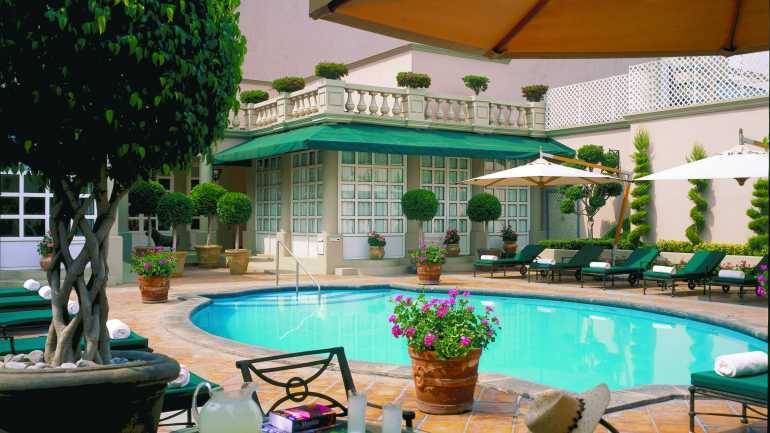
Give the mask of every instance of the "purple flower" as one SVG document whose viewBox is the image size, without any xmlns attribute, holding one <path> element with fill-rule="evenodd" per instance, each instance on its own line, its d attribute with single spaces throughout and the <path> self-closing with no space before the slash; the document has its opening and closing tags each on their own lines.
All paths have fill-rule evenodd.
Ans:
<svg viewBox="0 0 770 433">
<path fill-rule="evenodd" d="M 763 286 L 757 286 L 756 291 L 755 291 L 757 296 L 762 297 L 766 296 L 766 292 Z"/>
<path fill-rule="evenodd" d="M 448 305 L 451 306 L 455 305 L 456 301 L 456 299 L 454 298 L 449 298 L 444 305 Z"/>
<path fill-rule="evenodd" d="M 159 265 L 166 265 L 167 261 L 168 260 L 162 259 L 159 260 Z"/>
<path fill-rule="evenodd" d="M 426 313 L 430 310 L 431 306 L 430 304 L 424 304 L 421 308 L 421 312 L 424 313 Z"/>
<path fill-rule="evenodd" d="M 485 319 L 483 319 L 482 321 L 481 319 L 481 324 L 485 326 L 488 326 L 489 324 L 489 320 Z"/>
<path fill-rule="evenodd" d="M 423 344 L 427 347 L 431 347 L 435 341 L 436 340 L 436 336 L 429 332 L 427 332 L 424 338 Z"/>
<path fill-rule="evenodd" d="M 412 327 L 408 328 L 407 328 L 405 332 L 405 335 L 409 337 L 413 336 L 416 332 L 416 329 Z"/>
<path fill-rule="evenodd" d="M 500 322 L 498 318 L 497 317 L 493 317 L 492 320 L 492 322 L 498 325 L 500 324 Z"/>
<path fill-rule="evenodd" d="M 472 294 L 468 291 L 464 291 L 462 295 L 465 297 L 470 297 L 471 295 Z"/>
<path fill-rule="evenodd" d="M 490 337 L 492 337 L 494 335 L 494 331 L 492 329 L 488 329 L 487 331 L 487 335 Z"/>
<path fill-rule="evenodd" d="M 475 308 L 473 306 L 470 306 L 466 307 L 466 309 L 467 311 L 472 313 L 473 311 L 474 313 Z"/>
<path fill-rule="evenodd" d="M 470 339 L 465 336 L 461 336 L 460 339 L 460 343 L 462 346 L 466 346 L 470 345 L 471 341 Z"/>
<path fill-rule="evenodd" d="M 762 282 L 766 281 L 765 280 L 765 278 L 764 274 L 761 274 L 757 276 L 757 281 Z"/>
<path fill-rule="evenodd" d="M 394 314 L 390 316 L 388 320 L 391 323 L 395 323 L 397 319 L 397 316 Z"/>
<path fill-rule="evenodd" d="M 396 338 L 399 338 L 403 333 L 403 332 L 399 325 L 394 325 L 391 330 L 392 335 Z"/>
<path fill-rule="evenodd" d="M 145 262 L 143 266 L 145 270 L 150 270 L 152 268 L 152 264 L 148 262 Z"/>
<path fill-rule="evenodd" d="M 396 296 L 395 299 L 396 302 L 401 302 L 403 298 L 403 295 L 400 295 L 400 294 Z"/>
<path fill-rule="evenodd" d="M 449 295 L 454 298 L 454 297 L 458 296 L 459 292 L 457 289 L 450 289 L 448 292 Z"/>
<path fill-rule="evenodd" d="M 406 305 L 411 305 L 412 303 L 412 299 L 411 297 L 407 297 L 405 301 Z"/>
<path fill-rule="evenodd" d="M 485 307 L 485 311 L 488 313 L 494 311 L 494 307 L 490 305 L 486 305 Z"/>
<path fill-rule="evenodd" d="M 760 268 L 763 271 L 767 271 L 768 269 L 768 265 L 766 264 L 762 264 L 761 263 Z"/>
<path fill-rule="evenodd" d="M 438 318 L 442 318 L 445 317 L 448 311 L 448 309 L 445 305 L 441 305 L 436 311 L 436 315 Z"/>
<path fill-rule="evenodd" d="M 436 298 L 432 298 L 429 303 L 429 305 L 434 305 L 439 303 L 440 301 L 440 300 Z"/>
</svg>

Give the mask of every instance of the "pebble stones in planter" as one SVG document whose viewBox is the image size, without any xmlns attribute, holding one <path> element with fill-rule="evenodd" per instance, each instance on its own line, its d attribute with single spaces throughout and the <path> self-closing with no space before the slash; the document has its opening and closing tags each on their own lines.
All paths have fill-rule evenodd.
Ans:
<svg viewBox="0 0 770 433">
<path fill-rule="evenodd" d="M 0 369 L 14 369 L 18 370 L 31 369 L 51 369 L 49 368 L 68 369 L 93 367 L 97 367 L 100 365 L 90 360 L 81 359 L 74 363 L 63 363 L 57 367 L 52 366 L 44 361 L 44 352 L 40 350 L 35 350 L 28 353 L 12 354 L 7 354 L 0 359 Z M 129 360 L 122 357 L 114 357 L 111 361 L 112 365 L 127 364 Z"/>
</svg>

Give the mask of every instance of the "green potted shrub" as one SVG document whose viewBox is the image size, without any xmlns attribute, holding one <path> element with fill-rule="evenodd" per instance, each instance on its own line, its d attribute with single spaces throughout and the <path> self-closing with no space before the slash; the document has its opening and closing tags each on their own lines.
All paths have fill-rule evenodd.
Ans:
<svg viewBox="0 0 770 433">
<path fill-rule="evenodd" d="M 252 210 L 251 202 L 247 195 L 239 192 L 227 192 L 220 197 L 217 203 L 217 213 L 222 223 L 233 226 L 235 230 L 235 240 L 234 249 L 229 249 L 225 251 L 228 267 L 231 274 L 242 274 L 246 272 L 248 266 L 250 254 L 250 250 L 240 248 L 240 226 L 248 223 Z"/>
<path fill-rule="evenodd" d="M 549 88 L 549 86 L 541 84 L 534 84 L 521 87 L 522 95 L 527 101 L 532 102 L 541 102 Z"/>
<path fill-rule="evenodd" d="M 142 255 L 133 255 L 132 271 L 137 274 L 138 283 L 143 303 L 162 303 L 167 302 L 170 285 L 170 278 L 176 268 L 176 259 L 173 252 L 163 251 L 163 247 L 152 247 L 144 252 Z"/>
<path fill-rule="evenodd" d="M 492 193 L 484 192 L 475 195 L 469 200 L 466 212 L 469 219 L 474 222 L 483 222 L 487 232 L 487 225 L 489 221 L 497 220 L 502 215 L 502 206 L 499 200 Z"/>
<path fill-rule="evenodd" d="M 289 93 L 303 89 L 305 86 L 305 82 L 303 78 L 299 77 L 287 76 L 276 79 L 272 81 L 272 88 L 281 93 Z"/>
<path fill-rule="evenodd" d="M 159 182 L 141 180 L 134 184 L 129 193 L 129 205 L 132 213 L 141 214 L 147 219 L 145 224 L 147 240 L 147 247 L 138 246 L 133 248 L 135 253 L 141 255 L 142 251 L 152 246 L 152 240 L 151 233 L 152 229 L 151 218 L 156 215 L 159 201 L 166 192 L 165 188 Z"/>
<path fill-rule="evenodd" d="M 447 256 L 451 257 L 455 257 L 459 256 L 460 252 L 460 248 L 459 244 L 460 240 L 460 235 L 456 229 L 448 229 L 444 237 L 443 242 L 446 247 L 447 252 Z"/>
<path fill-rule="evenodd" d="M 269 95 L 267 91 L 257 89 L 255 90 L 248 90 L 240 92 L 240 102 L 243 104 L 257 104 L 265 101 L 269 99 Z"/>
<path fill-rule="evenodd" d="M 514 255 L 517 250 L 517 244 L 518 236 L 517 234 L 510 225 L 506 225 L 503 229 L 501 233 L 503 242 L 503 249 L 507 255 Z"/>
<path fill-rule="evenodd" d="M 42 270 L 47 271 L 54 253 L 54 241 L 49 231 L 44 235 L 42 240 L 38 243 L 37 248 L 38 253 L 41 258 L 39 263 Z"/>
<path fill-rule="evenodd" d="M 184 269 L 187 254 L 187 251 L 179 251 L 177 248 L 177 240 L 178 226 L 192 223 L 194 212 L 194 207 L 192 199 L 188 196 L 180 192 L 172 192 L 164 195 L 160 200 L 158 204 L 158 217 L 160 222 L 165 225 L 167 224 L 171 226 L 172 234 L 171 250 L 175 257 L 176 268 L 172 276 L 182 276 Z"/>
<path fill-rule="evenodd" d="M 315 65 L 315 75 L 324 78 L 329 79 L 338 80 L 342 78 L 348 74 L 348 69 L 345 64 L 329 62 L 321 62 Z"/>
<path fill-rule="evenodd" d="M 216 220 L 218 200 L 227 192 L 226 189 L 214 183 L 202 183 L 195 186 L 191 191 L 190 196 L 193 202 L 196 215 L 205 216 L 207 219 L 207 236 L 205 245 L 197 245 L 195 246 L 199 266 L 205 268 L 213 268 L 218 267 L 222 248 L 221 245 L 212 244 L 212 232 Z"/>
<path fill-rule="evenodd" d="M 384 248 L 386 244 L 385 236 L 374 231 L 373 231 L 368 234 L 369 255 L 370 259 L 375 260 L 379 260 L 383 258 L 385 254 Z"/>
<path fill-rule="evenodd" d="M 488 87 L 489 82 L 489 78 L 485 76 L 471 75 L 465 75 L 462 79 L 466 87 L 472 90 L 477 97 L 482 91 L 486 91 Z"/>
<path fill-rule="evenodd" d="M 399 72 L 396 77 L 396 80 L 399 87 L 412 88 L 429 88 L 431 84 L 431 79 L 428 75 L 423 73 L 409 72 Z"/>
</svg>

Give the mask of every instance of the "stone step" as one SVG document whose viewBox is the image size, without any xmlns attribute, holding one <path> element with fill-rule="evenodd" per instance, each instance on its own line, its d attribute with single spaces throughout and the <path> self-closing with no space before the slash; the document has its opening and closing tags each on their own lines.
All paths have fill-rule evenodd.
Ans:
<svg viewBox="0 0 770 433">
<path fill-rule="evenodd" d="M 258 255 L 250 256 L 249 261 L 253 263 L 266 262 L 273 262 L 274 260 L 273 256 L 271 255 L 259 254 Z"/>
<path fill-rule="evenodd" d="M 473 265 L 475 260 L 475 256 L 460 256 L 456 257 L 446 257 L 445 262 L 442 269 L 443 272 L 466 272 L 473 271 Z"/>
<path fill-rule="evenodd" d="M 363 259 L 351 261 L 352 265 L 357 268 L 372 268 L 395 267 L 400 267 L 405 263 L 399 258 L 395 259 L 385 259 L 377 260 Z"/>
<path fill-rule="evenodd" d="M 281 269 L 279 271 L 280 275 L 295 275 L 295 270 Z M 269 268 L 271 269 L 265 269 L 264 272 L 265 274 L 274 275 L 276 274 L 276 270 L 273 268 Z"/>
<path fill-rule="evenodd" d="M 409 274 L 409 265 L 400 265 L 395 266 L 369 267 L 358 267 L 358 275 L 371 276 L 401 276 Z"/>
<path fill-rule="evenodd" d="M 341 267 L 339 268 L 335 268 L 334 272 L 335 276 L 353 276 L 358 275 L 358 270 L 357 268 L 347 267 Z"/>
</svg>

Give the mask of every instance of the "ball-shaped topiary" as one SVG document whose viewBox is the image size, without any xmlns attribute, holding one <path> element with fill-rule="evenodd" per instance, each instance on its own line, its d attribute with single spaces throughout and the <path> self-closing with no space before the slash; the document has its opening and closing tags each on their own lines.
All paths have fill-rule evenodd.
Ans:
<svg viewBox="0 0 770 433">
<path fill-rule="evenodd" d="M 252 104 L 263 102 L 269 99 L 269 95 L 267 91 L 257 89 L 255 90 L 248 90 L 240 92 L 240 99 L 241 103 L 246 104 L 254 103 Z"/>
<path fill-rule="evenodd" d="M 171 225 L 172 229 L 172 249 L 176 251 L 177 231 L 177 225 L 191 224 L 194 214 L 194 206 L 191 198 L 180 192 L 173 192 L 163 195 L 158 204 L 157 211 L 158 217 L 161 223 Z"/>
<path fill-rule="evenodd" d="M 435 195 L 432 191 L 421 189 L 418 189 L 409 191 L 403 195 L 401 200 L 402 210 L 407 219 L 419 221 L 429 221 L 437 215 L 439 203 Z M 418 230 L 418 236 L 422 242 L 422 228 L 420 223 Z"/>
<path fill-rule="evenodd" d="M 247 195 L 239 192 L 227 192 L 220 197 L 217 203 L 217 213 L 221 221 L 226 224 L 235 226 L 236 231 L 235 248 L 239 248 L 240 233 L 239 226 L 248 223 L 252 210 L 251 201 Z"/>
<path fill-rule="evenodd" d="M 276 79 L 272 81 L 272 86 L 276 91 L 281 92 L 292 92 L 300 90 L 305 87 L 305 82 L 303 78 L 299 77 L 288 76 Z"/>
<path fill-rule="evenodd" d="M 207 245 L 211 245 L 211 241 L 213 224 L 213 217 L 217 215 L 217 203 L 220 197 L 228 191 L 219 185 L 214 183 L 202 183 L 192 188 L 190 195 L 194 205 L 195 213 L 198 215 L 206 216 L 208 221 L 207 240 Z"/>
<path fill-rule="evenodd" d="M 165 188 L 159 183 L 155 181 L 146 181 L 142 180 L 137 182 L 129 191 L 129 206 L 132 213 L 140 213 L 146 216 L 151 216 L 157 213 L 158 204 L 160 200 L 166 192 Z"/>
<path fill-rule="evenodd" d="M 409 72 L 399 72 L 396 77 L 396 80 L 399 87 L 414 88 L 426 88 L 430 87 L 431 83 L 431 79 L 428 75 L 423 73 Z"/>
<path fill-rule="evenodd" d="M 329 62 L 319 62 L 315 67 L 315 75 L 324 78 L 337 80 L 347 75 L 349 70 L 345 64 Z"/>
<path fill-rule="evenodd" d="M 502 208 L 500 201 L 492 193 L 484 192 L 473 196 L 467 205 L 467 215 L 470 220 L 476 222 L 485 222 L 496 220 L 501 216 Z"/>
</svg>

